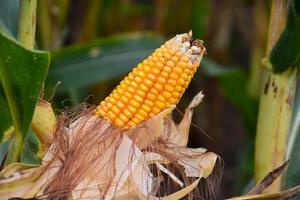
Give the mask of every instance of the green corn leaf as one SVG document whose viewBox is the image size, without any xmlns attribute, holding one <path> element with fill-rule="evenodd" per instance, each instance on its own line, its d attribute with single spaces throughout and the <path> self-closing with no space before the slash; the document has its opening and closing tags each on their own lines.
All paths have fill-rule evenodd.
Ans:
<svg viewBox="0 0 300 200">
<path fill-rule="evenodd" d="M 11 120 L 18 134 L 21 134 L 24 139 L 30 126 L 36 103 L 48 71 L 50 59 L 49 53 L 45 52 L 25 49 L 19 43 L 5 35 L 4 33 L 0 32 L 0 77 L 3 90 L 1 93 L 0 102 L 5 107 L 1 108 L 0 125 L 2 133 L 10 126 Z M 9 112 L 5 109 L 9 108 Z"/>
<path fill-rule="evenodd" d="M 258 104 L 257 100 L 250 97 L 247 91 L 247 83 L 248 79 L 246 74 L 241 69 L 229 67 L 222 67 L 218 65 L 209 59 L 207 58 L 203 58 L 200 69 L 202 69 L 207 76 L 215 78 L 219 81 L 221 89 L 225 95 L 239 110 L 242 115 L 245 124 L 248 132 L 254 137 L 253 133 L 255 133 L 257 117 Z"/>
<path fill-rule="evenodd" d="M 275 73 L 279 73 L 284 71 L 290 67 L 295 67 L 300 60 L 300 0 L 293 0 L 289 12 L 286 26 L 282 34 L 272 50 L 269 58 Z"/>
<path fill-rule="evenodd" d="M 162 38 L 149 33 L 145 34 L 129 34 L 114 36 L 97 40 L 91 42 L 68 47 L 52 52 L 52 60 L 47 83 L 54 86 L 59 80 L 61 84 L 57 92 L 68 92 L 71 90 L 82 88 L 88 86 L 101 82 L 114 79 L 127 73 L 144 58 L 148 56 L 156 48 L 163 42 Z"/>
</svg>

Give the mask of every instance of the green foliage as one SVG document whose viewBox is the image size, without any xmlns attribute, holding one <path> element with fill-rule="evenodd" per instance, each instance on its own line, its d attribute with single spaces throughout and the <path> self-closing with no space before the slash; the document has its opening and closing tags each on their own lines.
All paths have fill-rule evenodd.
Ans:
<svg viewBox="0 0 300 200">
<path fill-rule="evenodd" d="M 82 44 L 71 46 L 52 52 L 52 60 L 47 83 L 53 86 L 59 81 L 61 82 L 61 87 L 59 87 L 58 92 L 64 92 L 89 86 L 97 83 L 115 79 L 127 73 L 137 64 L 157 47 L 162 43 L 162 38 L 152 34 L 134 34 L 130 35 L 121 35 L 105 38 Z"/>
<path fill-rule="evenodd" d="M 41 144 L 34 132 L 33 133 L 32 129 L 29 129 L 28 133 L 24 141 L 23 148 L 20 158 L 20 162 L 22 163 L 31 164 L 37 164 L 41 163 L 41 158 L 38 157 L 39 152 L 41 149 Z"/>
<path fill-rule="evenodd" d="M 36 103 L 41 91 L 45 79 L 47 74 L 50 60 L 49 54 L 46 52 L 30 50 L 24 48 L 14 40 L 8 37 L 4 33 L 0 33 L 0 75 L 2 88 L 0 91 L 1 93 L 0 102 L 4 107 L 0 113 L 1 122 L 0 120 L 1 134 L 2 138 L 6 130 L 10 127 L 12 121 L 15 128 L 16 137 L 25 138 L 31 123 Z M 16 149 L 10 149 L 13 151 Z"/>
<path fill-rule="evenodd" d="M 19 0 L 0 0 L 0 29 L 8 31 L 15 37 L 17 36 L 18 21 L 19 11 Z"/>
<path fill-rule="evenodd" d="M 9 128 L 12 127 L 12 120 L 10 115 L 8 106 L 3 89 L 0 83 L 0 115 L 1 119 L 0 126 L 0 141 L 3 142 L 3 138 L 5 137 L 5 132 L 8 131 Z"/>
<path fill-rule="evenodd" d="M 14 126 L 20 128 L 21 133 L 25 136 L 28 130 L 33 114 L 35 106 L 48 70 L 50 59 L 48 52 L 35 51 L 31 51 L 24 48 L 19 44 L 2 33 L 0 33 L 0 76 L 5 95 L 9 103 L 10 112 L 14 122 Z"/>
<path fill-rule="evenodd" d="M 270 54 L 270 60 L 272 64 L 274 73 L 282 72 L 291 67 L 295 67 L 300 59 L 300 4 L 298 0 L 294 0 L 290 8 L 286 26 L 283 32 L 278 41 L 275 45 Z"/>
<path fill-rule="evenodd" d="M 236 68 L 222 67 L 218 65 L 210 60 L 206 58 L 204 58 L 201 65 L 206 75 L 216 78 L 219 82 L 222 90 L 225 95 L 239 110 L 244 118 L 244 122 L 247 128 L 248 133 L 254 137 L 255 130 L 256 126 L 258 102 L 249 95 L 247 91 L 248 78 L 245 72 L 240 69 Z"/>
</svg>

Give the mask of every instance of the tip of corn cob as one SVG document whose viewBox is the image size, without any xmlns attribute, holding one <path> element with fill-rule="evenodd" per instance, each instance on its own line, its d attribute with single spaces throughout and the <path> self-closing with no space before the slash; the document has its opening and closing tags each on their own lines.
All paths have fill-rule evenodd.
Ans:
<svg viewBox="0 0 300 200">
<path fill-rule="evenodd" d="M 202 58 L 206 51 L 202 40 L 194 39 L 192 37 L 192 31 L 188 33 L 179 34 L 166 42 L 159 48 L 155 50 L 152 54 L 130 72 L 104 101 L 102 101 L 95 111 L 96 115 L 100 116 L 110 121 L 117 126 L 121 128 L 128 129 L 154 116 L 163 110 L 177 104 L 185 90 L 189 84 L 200 63 Z"/>
</svg>

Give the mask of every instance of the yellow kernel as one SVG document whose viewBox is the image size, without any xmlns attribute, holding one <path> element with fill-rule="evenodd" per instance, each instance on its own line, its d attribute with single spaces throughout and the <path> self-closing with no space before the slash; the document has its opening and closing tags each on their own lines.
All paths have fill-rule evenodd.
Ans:
<svg viewBox="0 0 300 200">
<path fill-rule="evenodd" d="M 146 112 L 147 112 L 147 113 L 151 111 L 151 107 L 147 106 L 148 105 L 143 104 L 141 108 L 142 109 Z"/>
<path fill-rule="evenodd" d="M 169 60 L 169 62 L 168 60 L 166 64 L 168 65 L 166 66 L 172 67 L 176 66 L 175 65 L 173 61 Z"/>
<path fill-rule="evenodd" d="M 163 66 L 162 62 L 158 62 L 160 61 L 156 62 L 155 61 L 155 66 L 159 68 L 159 69 L 163 68 Z"/>
<path fill-rule="evenodd" d="M 161 109 L 165 107 L 165 104 L 162 102 L 159 101 L 155 103 L 155 106 Z"/>
<path fill-rule="evenodd" d="M 115 93 L 119 95 L 122 95 L 124 90 L 122 88 L 118 88 Z"/>
<path fill-rule="evenodd" d="M 186 81 L 183 85 L 183 87 L 187 88 L 189 84 L 189 81 Z"/>
<path fill-rule="evenodd" d="M 174 70 L 173 71 L 178 74 L 182 73 L 183 71 L 180 67 L 176 67 L 172 69 Z"/>
<path fill-rule="evenodd" d="M 183 54 L 179 51 L 178 51 L 175 53 L 175 57 L 176 55 L 179 59 L 182 55 Z"/>
<path fill-rule="evenodd" d="M 140 120 L 135 117 L 131 119 L 135 124 L 137 124 L 141 122 L 141 120 Z"/>
<path fill-rule="evenodd" d="M 164 85 L 166 83 L 166 79 L 159 76 L 156 81 L 158 83 Z"/>
<path fill-rule="evenodd" d="M 159 75 L 160 74 L 160 70 L 156 68 L 153 68 L 152 71 L 155 75 Z"/>
<path fill-rule="evenodd" d="M 116 103 L 116 101 L 115 97 L 111 96 L 109 101 L 114 104 Z"/>
<path fill-rule="evenodd" d="M 136 125 L 137 124 L 132 121 L 128 121 L 127 126 L 132 127 Z"/>
<path fill-rule="evenodd" d="M 158 89 L 152 88 L 151 88 L 149 92 L 152 94 L 157 96 L 159 93 L 157 90 Z"/>
<path fill-rule="evenodd" d="M 153 109 L 152 107 L 152 112 L 156 114 L 160 112 L 162 110 L 156 107 L 154 107 Z"/>
<path fill-rule="evenodd" d="M 185 73 L 189 74 L 191 71 L 190 69 L 186 68 L 184 70 Z"/>
<path fill-rule="evenodd" d="M 104 110 L 98 109 L 96 112 L 97 115 L 104 116 L 106 115 L 106 112 L 102 111 Z"/>
<path fill-rule="evenodd" d="M 158 101 L 165 102 L 166 100 L 166 98 L 161 95 L 160 94 L 157 98 Z"/>
<path fill-rule="evenodd" d="M 131 82 L 131 86 L 133 86 L 135 88 L 139 87 L 138 86 L 138 84 L 134 81 Z"/>
<path fill-rule="evenodd" d="M 146 98 L 152 101 L 155 101 L 156 97 L 154 94 L 150 93 L 148 93 Z"/>
<path fill-rule="evenodd" d="M 102 110 L 106 112 L 110 111 L 109 110 L 106 105 L 102 107 Z"/>
<path fill-rule="evenodd" d="M 151 107 L 150 108 L 155 104 L 151 101 L 146 99 L 144 102 L 144 105 Z"/>
<path fill-rule="evenodd" d="M 125 125 L 125 124 L 121 119 L 117 118 L 114 122 L 114 123 L 116 126 L 121 127 Z"/>
<path fill-rule="evenodd" d="M 180 75 L 182 79 L 186 80 L 188 77 L 189 76 L 185 73 L 183 73 Z"/>
<path fill-rule="evenodd" d="M 112 111 L 110 111 L 107 113 L 107 117 L 112 121 L 114 121 L 117 117 L 115 114 L 114 115 Z"/>
<path fill-rule="evenodd" d="M 147 92 L 148 91 L 148 87 L 144 84 L 142 84 L 141 83 L 140 88 L 143 92 Z"/>
<path fill-rule="evenodd" d="M 134 107 L 130 105 L 128 105 L 127 108 L 130 113 L 136 113 L 137 109 Z"/>
<path fill-rule="evenodd" d="M 171 55 L 174 55 L 176 52 L 177 51 L 173 49 L 169 49 L 171 50 L 169 51 Z"/>
<path fill-rule="evenodd" d="M 162 85 L 158 83 L 154 83 L 154 88 L 155 88 L 160 91 L 164 88 L 163 87 Z"/>
<path fill-rule="evenodd" d="M 122 102 L 126 104 L 127 103 L 129 99 L 125 96 L 121 96 L 121 98 L 120 98 Z"/>
<path fill-rule="evenodd" d="M 127 88 L 128 92 L 133 93 L 135 92 L 135 89 L 131 86 L 130 86 Z"/>
<path fill-rule="evenodd" d="M 150 71 L 151 68 L 147 65 L 146 65 L 143 67 L 144 71 Z M 143 76 L 144 78 L 145 74 L 145 73 L 141 73 Z"/>
<path fill-rule="evenodd" d="M 151 60 L 155 62 L 159 60 L 158 59 L 157 56 L 153 56 Z"/>
<path fill-rule="evenodd" d="M 135 119 L 136 117 L 139 121 L 143 121 L 145 118 L 141 115 L 138 113 L 136 113 L 134 117 Z"/>
<path fill-rule="evenodd" d="M 134 75 L 134 74 L 138 72 L 136 68 L 136 71 L 130 72 L 127 77 L 130 79 L 133 79 Z M 134 72 L 134 73 L 133 74 L 133 72 Z"/>
<path fill-rule="evenodd" d="M 176 86 L 177 85 L 177 81 L 173 80 L 174 79 L 169 79 L 168 82 L 168 84 L 172 86 Z"/>
<path fill-rule="evenodd" d="M 118 108 L 123 109 L 125 108 L 125 104 L 123 102 L 119 101 L 117 101 L 116 104 Z"/>
<path fill-rule="evenodd" d="M 167 72 L 163 71 L 162 71 L 160 75 L 162 77 L 167 79 L 169 76 L 169 74 Z"/>
<path fill-rule="evenodd" d="M 148 86 L 152 86 L 153 82 L 152 81 L 148 79 L 144 79 L 144 83 Z"/>
<path fill-rule="evenodd" d="M 170 59 L 171 58 L 171 54 L 167 52 L 165 52 L 163 56 L 167 59 Z M 168 50 L 167 49 L 167 51 L 168 51 Z"/>
<path fill-rule="evenodd" d="M 132 95 L 128 92 L 126 92 L 128 91 L 124 92 L 124 96 L 125 96 L 129 99 L 131 99 Z"/>
<path fill-rule="evenodd" d="M 130 105 L 131 105 L 136 108 L 138 108 L 140 105 L 141 104 L 137 101 L 133 99 L 133 100 L 130 101 Z"/>
<path fill-rule="evenodd" d="M 144 71 L 140 70 L 138 73 L 139 76 L 143 78 L 144 77 L 146 77 L 146 75 Z M 144 69 L 147 67 L 149 66 L 145 66 Z"/>
<path fill-rule="evenodd" d="M 182 87 L 182 86 L 177 85 L 176 87 L 175 85 L 175 90 L 179 92 L 181 92 L 183 88 Z"/>
<path fill-rule="evenodd" d="M 165 86 L 166 91 L 171 92 L 175 91 L 174 90 L 174 88 L 172 86 L 168 85 Z"/>
<path fill-rule="evenodd" d="M 174 98 L 179 98 L 181 94 L 178 92 L 173 92 L 172 95 Z"/>
<path fill-rule="evenodd" d="M 167 92 L 165 91 L 161 94 L 167 99 L 168 99 L 172 96 L 170 92 Z"/>
<path fill-rule="evenodd" d="M 110 109 L 112 106 L 113 106 L 111 102 L 107 102 L 106 107 Z"/>
<path fill-rule="evenodd" d="M 187 63 L 190 62 L 187 56 L 183 55 L 185 56 L 182 56 L 181 60 L 182 60 Z"/>
<path fill-rule="evenodd" d="M 136 100 L 138 103 L 142 103 L 143 102 L 143 98 L 138 95 L 134 95 L 133 97 L 135 101 Z"/>
<path fill-rule="evenodd" d="M 170 79 L 172 79 L 176 80 L 180 77 L 175 73 L 171 73 L 170 75 Z"/>
<path fill-rule="evenodd" d="M 178 100 L 178 98 L 170 98 L 169 101 L 171 104 L 177 104 Z"/>
<path fill-rule="evenodd" d="M 149 117 L 151 118 L 155 116 L 156 114 L 154 112 L 150 112 L 152 113 L 149 113 Z"/>
<path fill-rule="evenodd" d="M 128 117 L 124 114 L 120 114 L 119 117 L 123 122 L 127 122 L 128 121 Z"/>
<path fill-rule="evenodd" d="M 183 69 L 186 68 L 187 65 L 186 62 L 185 62 L 181 60 L 180 62 L 179 60 L 178 66 Z"/>
<path fill-rule="evenodd" d="M 177 81 L 179 85 L 183 85 L 185 82 L 185 80 L 181 78 L 177 80 Z"/>
<path fill-rule="evenodd" d="M 156 77 L 154 74 L 150 73 L 149 72 L 148 77 L 149 79 L 153 81 L 157 78 Z"/>
<path fill-rule="evenodd" d="M 130 118 L 134 115 L 126 108 L 122 111 L 123 113 L 127 118 Z"/>
<path fill-rule="evenodd" d="M 139 89 L 140 90 L 135 91 L 137 92 L 135 93 L 141 97 L 145 97 L 146 93 L 143 91 Z"/>
<path fill-rule="evenodd" d="M 137 112 L 137 113 L 143 117 L 144 118 L 149 114 L 145 111 L 141 109 Z"/>
<path fill-rule="evenodd" d="M 138 67 L 133 68 L 132 72 L 131 72 L 133 75 L 137 75 L 140 70 L 139 68 L 144 65 L 140 64 L 139 63 Z M 129 72 L 128 77 L 130 74 Z M 126 80 L 126 79 L 125 78 L 125 80 Z"/>
<path fill-rule="evenodd" d="M 172 56 L 171 60 L 176 63 L 180 60 L 179 59 L 178 56 L 174 55 L 176 56 Z"/>
<path fill-rule="evenodd" d="M 102 101 L 98 107 L 97 108 L 99 107 L 100 109 L 100 107 L 105 105 L 106 104 L 105 101 Z"/>
<path fill-rule="evenodd" d="M 136 75 L 135 80 L 137 83 L 142 83 L 143 81 L 143 79 L 138 76 L 137 77 Z"/>
<path fill-rule="evenodd" d="M 113 106 L 111 109 L 111 110 L 115 115 L 119 115 L 121 113 L 120 109 L 116 106 Z"/>
<path fill-rule="evenodd" d="M 165 66 L 163 69 L 165 72 L 170 73 L 172 72 L 172 68 L 168 67 L 170 66 Z"/>
</svg>

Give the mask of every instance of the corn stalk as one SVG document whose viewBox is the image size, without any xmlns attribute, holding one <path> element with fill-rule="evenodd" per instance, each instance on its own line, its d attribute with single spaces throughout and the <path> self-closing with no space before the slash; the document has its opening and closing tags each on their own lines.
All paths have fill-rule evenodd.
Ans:
<svg viewBox="0 0 300 200">
<path fill-rule="evenodd" d="M 291 117 L 293 106 L 296 81 L 296 69 L 290 68 L 283 73 L 275 74 L 270 70 L 264 70 L 263 79 L 258 120 L 255 153 L 255 175 L 256 181 L 261 180 L 268 172 L 277 167 L 284 162 L 284 158 L 286 149 L 286 142 L 291 121 Z M 271 14 L 268 34 L 267 49 L 267 54 L 268 56 L 281 34 L 285 26 L 287 18 L 287 7 L 288 1 L 274 0 L 272 2 Z M 281 183 L 281 178 L 278 178 L 278 180 L 272 184 L 268 191 L 269 192 L 275 192 L 280 191 Z"/>
</svg>

